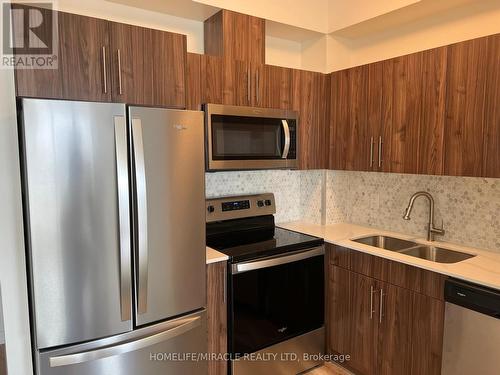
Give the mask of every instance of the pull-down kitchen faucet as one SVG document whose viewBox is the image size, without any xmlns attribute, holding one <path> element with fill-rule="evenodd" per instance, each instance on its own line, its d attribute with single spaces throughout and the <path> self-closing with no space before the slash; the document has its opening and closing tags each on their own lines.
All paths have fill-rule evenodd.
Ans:
<svg viewBox="0 0 500 375">
<path fill-rule="evenodd" d="M 429 219 L 427 237 L 427 241 L 434 241 L 434 234 L 444 235 L 445 232 L 443 228 L 443 225 L 439 228 L 434 227 L 434 200 L 431 194 L 427 192 L 423 191 L 419 191 L 412 195 L 409 202 L 408 206 L 405 211 L 403 218 L 405 220 L 410 220 L 410 215 L 415 201 L 418 197 L 422 196 L 427 198 L 430 206 L 429 211 Z"/>
</svg>

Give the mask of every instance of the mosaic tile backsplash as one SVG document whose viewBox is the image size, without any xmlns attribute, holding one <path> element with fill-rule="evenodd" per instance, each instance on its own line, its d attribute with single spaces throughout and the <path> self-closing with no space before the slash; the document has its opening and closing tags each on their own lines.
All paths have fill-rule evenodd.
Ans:
<svg viewBox="0 0 500 375">
<path fill-rule="evenodd" d="M 473 178 L 465 177 L 435 176 L 383 173 L 334 171 L 326 171 L 326 223 L 347 222 L 390 230 L 425 237 L 427 232 L 428 214 L 428 201 L 424 198 L 418 198 L 415 202 L 410 221 L 403 220 L 402 216 L 412 194 L 421 190 L 431 193 L 435 200 L 435 224 L 439 227 L 444 222 L 445 235 L 436 239 L 500 252 L 500 179 Z"/>
<path fill-rule="evenodd" d="M 428 191 L 433 195 L 436 203 L 435 222 L 438 227 L 444 221 L 445 235 L 436 237 L 442 240 L 500 252 L 500 179 L 416 175 L 402 174 L 321 170 L 311 171 L 296 171 L 267 170 L 261 171 L 218 172 L 206 174 L 206 196 L 210 197 L 271 192 L 275 194 L 277 207 L 276 223 L 301 220 L 319 224 L 324 223 L 329 224 L 346 222 L 390 230 L 425 237 L 428 218 L 428 202 L 420 197 L 415 203 L 410 222 L 403 220 L 402 216 L 412 194 L 420 190 Z"/>
</svg>

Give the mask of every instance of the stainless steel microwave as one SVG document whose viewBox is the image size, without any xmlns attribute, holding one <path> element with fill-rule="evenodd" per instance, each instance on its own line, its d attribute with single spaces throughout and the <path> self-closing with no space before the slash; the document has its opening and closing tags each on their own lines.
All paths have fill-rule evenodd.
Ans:
<svg viewBox="0 0 500 375">
<path fill-rule="evenodd" d="M 206 167 L 208 171 L 229 170 L 278 169 L 292 169 L 298 167 L 298 148 L 297 113 L 293 111 L 261 108 L 212 104 L 204 104 L 206 135 Z"/>
</svg>

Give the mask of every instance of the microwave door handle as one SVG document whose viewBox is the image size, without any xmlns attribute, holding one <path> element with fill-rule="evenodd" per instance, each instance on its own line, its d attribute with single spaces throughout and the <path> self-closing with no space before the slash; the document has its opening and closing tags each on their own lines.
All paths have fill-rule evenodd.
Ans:
<svg viewBox="0 0 500 375">
<path fill-rule="evenodd" d="M 283 131 L 284 129 L 285 141 L 282 155 L 282 159 L 287 159 L 290 147 L 290 131 L 289 126 L 287 120 L 283 119 L 282 121 Z"/>
</svg>

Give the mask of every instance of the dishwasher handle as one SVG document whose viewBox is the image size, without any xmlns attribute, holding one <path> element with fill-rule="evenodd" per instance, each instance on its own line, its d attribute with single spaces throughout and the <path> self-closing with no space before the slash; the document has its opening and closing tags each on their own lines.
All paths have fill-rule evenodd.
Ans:
<svg viewBox="0 0 500 375">
<path fill-rule="evenodd" d="M 452 279 L 448 279 L 445 283 L 445 288 L 444 295 L 445 301 L 468 309 L 500 319 L 500 290 L 497 290 L 482 286 L 465 282 L 460 280 Z"/>
</svg>

